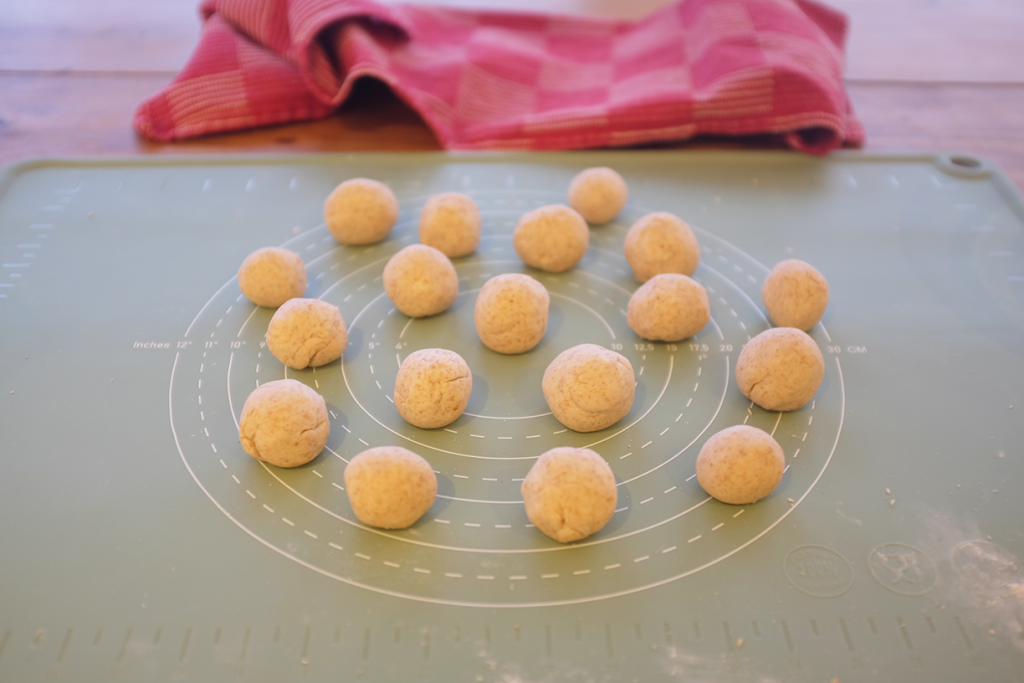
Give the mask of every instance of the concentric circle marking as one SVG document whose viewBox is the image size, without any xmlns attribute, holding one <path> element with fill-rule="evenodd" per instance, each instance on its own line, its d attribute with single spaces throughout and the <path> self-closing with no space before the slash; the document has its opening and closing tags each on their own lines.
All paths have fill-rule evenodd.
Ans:
<svg viewBox="0 0 1024 683">
<path fill-rule="evenodd" d="M 230 279 L 204 306 L 186 332 L 196 345 L 176 355 L 169 392 L 171 424 L 182 460 L 205 494 L 237 525 L 265 545 L 326 576 L 373 591 L 434 603 L 504 607 L 570 604 L 632 593 L 686 577 L 742 551 L 795 511 L 828 466 L 841 431 L 845 397 L 839 361 L 828 363 L 825 383 L 812 404 L 788 414 L 770 413 L 749 404 L 731 381 L 732 362 L 748 338 L 769 326 L 755 301 L 768 269 L 731 245 L 697 228 L 705 256 L 695 276 L 709 291 L 713 320 L 699 335 L 675 344 L 653 343 L 635 336 L 625 320 L 629 296 L 638 287 L 621 253 L 621 241 L 637 210 L 611 225 L 592 228 L 592 246 L 577 269 L 554 275 L 526 268 L 516 257 L 509 238 L 519 215 L 535 205 L 562 201 L 556 193 L 498 188 L 475 191 L 486 231 L 477 253 L 454 260 L 461 284 L 458 302 L 442 315 L 413 320 L 396 311 L 382 291 L 381 274 L 390 256 L 415 239 L 415 223 L 406 217 L 385 242 L 368 247 L 339 247 L 321 226 L 292 238 L 286 245 L 304 255 L 311 285 L 306 293 L 338 306 L 349 326 L 350 342 L 342 360 L 313 370 L 287 370 L 266 350 L 262 337 L 273 311 L 251 306 Z M 594 447 L 611 464 L 619 485 L 619 507 L 603 531 L 575 545 L 559 545 L 536 531 L 525 516 L 518 487 L 533 461 L 545 450 L 561 445 Z M 331 416 L 331 433 L 325 453 L 306 466 L 287 471 L 254 461 L 237 444 L 237 411 L 256 384 L 287 376 L 307 383 L 325 396 Z M 539 376 L 558 352 L 583 342 L 602 344 L 629 358 L 637 378 L 636 400 L 630 415 L 608 429 L 590 434 L 572 433 L 551 416 L 540 391 Z M 428 458 L 439 477 L 439 498 L 427 515 L 411 529 L 395 532 L 366 528 L 354 518 L 344 490 L 343 470 L 348 459 L 365 448 L 402 442 Z M 695 481 L 694 464 L 700 442 L 713 432 L 736 423 L 754 424 L 774 434 L 786 453 L 787 470 L 779 490 L 755 506 L 736 508 L 710 500 Z M 467 359 L 474 373 L 474 390 L 468 412 L 447 428 L 421 431 L 402 421 L 391 397 L 399 364 L 411 351 L 433 346 L 449 347 Z M 541 281 L 552 295 L 548 333 L 535 350 L 519 356 L 503 356 L 484 347 L 476 337 L 471 315 L 476 293 L 488 278 L 504 272 L 525 272 Z M 402 201 L 403 216 L 415 215 L 428 195 Z M 811 336 L 828 336 L 819 326 Z"/>
</svg>

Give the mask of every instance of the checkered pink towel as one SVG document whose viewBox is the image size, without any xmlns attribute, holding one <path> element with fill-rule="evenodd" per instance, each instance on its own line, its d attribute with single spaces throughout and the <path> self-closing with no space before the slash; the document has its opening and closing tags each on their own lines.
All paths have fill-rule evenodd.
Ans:
<svg viewBox="0 0 1024 683">
<path fill-rule="evenodd" d="M 380 79 L 422 116 L 444 147 L 451 149 L 577 149 L 686 139 L 699 134 L 778 134 L 792 147 L 817 154 L 863 141 L 863 130 L 850 106 L 842 79 L 846 16 L 812 0 L 685 0 L 664 6 L 639 22 L 545 15 L 475 11 L 358 0 L 205 0 L 200 8 L 206 21 L 198 45 L 188 64 L 166 88 L 139 105 L 133 126 L 146 137 L 163 140 L 325 117 L 347 98 L 356 79 L 366 76 Z"/>
</svg>

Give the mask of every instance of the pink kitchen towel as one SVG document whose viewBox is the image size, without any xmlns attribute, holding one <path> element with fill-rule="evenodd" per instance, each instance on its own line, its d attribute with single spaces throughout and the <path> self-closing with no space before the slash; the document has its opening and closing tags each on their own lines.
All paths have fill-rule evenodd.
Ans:
<svg viewBox="0 0 1024 683">
<path fill-rule="evenodd" d="M 551 150 L 625 146 L 711 135 L 777 134 L 793 148 L 817 154 L 863 142 L 864 131 L 851 108 L 842 78 L 847 20 L 843 14 L 812 0 L 684 0 L 668 4 L 638 22 L 552 15 L 470 10 L 358 0 L 205 0 L 200 8 L 205 21 L 200 40 L 188 63 L 168 86 L 138 106 L 133 124 L 140 133 L 155 140 L 169 140 L 329 116 L 347 97 L 357 79 L 369 76 L 387 83 L 396 95 L 419 113 L 446 149 Z"/>
</svg>

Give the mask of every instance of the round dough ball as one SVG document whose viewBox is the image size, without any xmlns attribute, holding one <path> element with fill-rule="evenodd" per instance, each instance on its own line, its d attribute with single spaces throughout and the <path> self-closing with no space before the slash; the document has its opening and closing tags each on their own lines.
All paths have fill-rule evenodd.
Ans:
<svg viewBox="0 0 1024 683">
<path fill-rule="evenodd" d="M 285 379 L 267 382 L 256 388 L 247 398 L 243 406 L 239 423 L 239 438 L 245 452 L 262 461 L 281 467 L 297 467 L 312 460 L 325 448 L 330 428 L 326 403 L 316 391 L 297 380 Z"/>
<path fill-rule="evenodd" d="M 569 187 L 568 195 L 569 205 L 578 212 L 590 223 L 601 224 L 612 220 L 623 208 L 628 198 L 628 187 L 622 176 L 612 169 L 605 167 L 592 167 L 584 170 L 573 179 Z"/>
<path fill-rule="evenodd" d="M 544 336 L 547 325 L 550 297 L 545 287 L 535 279 L 525 274 L 503 274 L 489 279 L 484 285 L 477 298 L 474 311 L 475 326 L 481 341 L 489 348 L 497 352 L 507 354 L 519 354 L 534 348 Z"/>
<path fill-rule="evenodd" d="M 774 324 L 781 327 L 792 327 L 807 331 L 816 325 L 821 319 L 827 306 L 829 297 L 829 287 L 826 279 L 819 271 L 809 264 L 800 260 L 792 259 L 780 262 L 771 271 L 762 288 L 762 299 Z"/>
<path fill-rule="evenodd" d="M 347 245 L 360 245 L 378 242 L 387 236 L 397 221 L 399 210 L 397 199 L 391 189 L 379 181 L 362 178 L 354 178 L 341 183 L 327 198 L 324 205 L 324 220 L 329 231 L 338 242 Z"/>
<path fill-rule="evenodd" d="M 632 225 L 627 233 L 624 244 L 625 256 L 637 279 L 643 283 L 655 275 L 663 273 L 677 273 L 692 276 L 698 267 L 700 259 L 700 247 L 693 230 L 683 221 L 672 214 L 665 212 L 647 214 Z"/>
<path fill-rule="evenodd" d="M 513 233 L 513 246 L 522 260 L 532 267 L 549 272 L 561 272 L 571 269 L 584 257 L 589 243 L 589 229 L 585 220 L 575 210 L 563 205 L 549 205 L 530 211 L 521 217 Z"/>
<path fill-rule="evenodd" d="M 458 295 L 458 276 L 450 260 L 440 251 L 427 245 L 415 244 L 402 249 L 389 260 L 383 272 L 384 289 L 390 299 L 401 312 L 413 318 L 428 316 L 442 312 L 454 302 Z"/>
<path fill-rule="evenodd" d="M 654 276 L 634 292 L 629 301 L 627 312 L 627 320 L 631 329 L 643 338 L 658 341 L 675 342 L 692 336 L 700 332 L 710 319 L 710 308 L 707 293 L 704 287 L 686 275 L 667 273 Z"/>
<path fill-rule="evenodd" d="M 784 451 L 772 436 L 760 429 L 746 425 L 738 425 L 723 430 L 713 435 L 702 448 L 696 462 L 697 479 L 704 490 L 715 499 L 728 504 L 741 505 L 753 503 L 770 494 L 782 479 L 785 467 Z"/>
<path fill-rule="evenodd" d="M 370 526 L 387 529 L 401 529 L 409 527 L 422 517 L 435 501 L 437 490 L 437 478 L 431 466 L 423 457 L 402 447 L 386 446 L 367 449 L 355 456 L 344 469 L 345 488 L 354 513 L 361 522 Z"/>
<path fill-rule="evenodd" d="M 624 417 L 631 409 L 635 392 L 635 375 L 629 360 L 615 352 L 593 344 L 581 344 L 559 354 L 546 368 L 542 382 L 543 394 L 555 418 L 568 428 L 578 432 L 590 432 L 604 429 Z"/>
<path fill-rule="evenodd" d="M 481 233 L 481 217 L 477 206 L 471 198 L 461 193 L 451 192 L 432 196 L 426 203 L 420 215 L 419 224 L 419 238 L 421 243 L 436 248 L 450 258 L 464 256 L 474 251 L 479 244 Z"/>
<path fill-rule="evenodd" d="M 550 450 L 541 455 L 522 482 L 521 490 L 527 515 L 531 522 L 546 535 L 559 542 L 568 543 L 587 537 L 603 528 L 614 514 L 617 502 L 617 488 L 612 470 L 606 461 L 595 451 L 584 448 L 561 447 Z"/>
<path fill-rule="evenodd" d="M 806 404 L 814 396 L 824 376 L 824 360 L 820 349 L 809 335 L 795 328 L 780 327 L 767 330 L 759 334 L 745 344 L 736 362 L 736 380 L 744 395 L 758 405 L 767 410 L 787 411 L 796 409 Z"/>
<path fill-rule="evenodd" d="M 299 255 L 286 249 L 278 247 L 265 247 L 252 252 L 242 263 L 238 272 L 238 280 L 241 291 L 249 300 L 259 306 L 270 307 L 278 307 L 290 299 L 303 296 L 307 283 L 307 277 L 305 265 Z"/>
<path fill-rule="evenodd" d="M 282 305 L 271 318 L 266 335 L 267 347 L 276 358 L 289 367 L 297 369 L 320 366 L 338 359 L 343 353 L 348 341 L 347 328 L 337 306 L 316 299 L 294 298 Z"/>
<path fill-rule="evenodd" d="M 442 427 L 456 420 L 467 407 L 472 388 L 472 376 L 469 366 L 460 355 L 450 350 L 431 348 L 417 351 L 409 355 L 402 363 L 397 374 L 394 393 L 394 404 L 404 419 L 417 427 L 428 429 Z"/>
</svg>

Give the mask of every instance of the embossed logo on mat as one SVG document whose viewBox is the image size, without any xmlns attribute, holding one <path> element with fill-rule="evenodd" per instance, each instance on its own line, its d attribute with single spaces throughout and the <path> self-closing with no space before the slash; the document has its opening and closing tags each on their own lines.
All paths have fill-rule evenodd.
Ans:
<svg viewBox="0 0 1024 683">
<path fill-rule="evenodd" d="M 938 582 L 938 571 L 933 561 L 921 551 L 911 546 L 900 543 L 888 543 L 875 548 L 870 554 L 868 562 L 870 572 L 879 584 L 896 593 L 908 596 L 921 596 L 932 590 Z"/>
<path fill-rule="evenodd" d="M 843 556 L 827 547 L 809 545 L 796 548 L 787 555 L 784 562 L 784 572 L 787 579 L 798 590 L 814 597 L 829 598 L 841 596 L 853 585 L 852 566 Z"/>
<path fill-rule="evenodd" d="M 1017 558 L 999 545 L 985 541 L 968 541 L 957 547 L 952 556 L 952 561 L 955 569 L 962 579 L 969 582 L 977 590 L 985 590 L 1006 593 L 1007 589 L 1020 582 L 1024 568 Z"/>
</svg>

